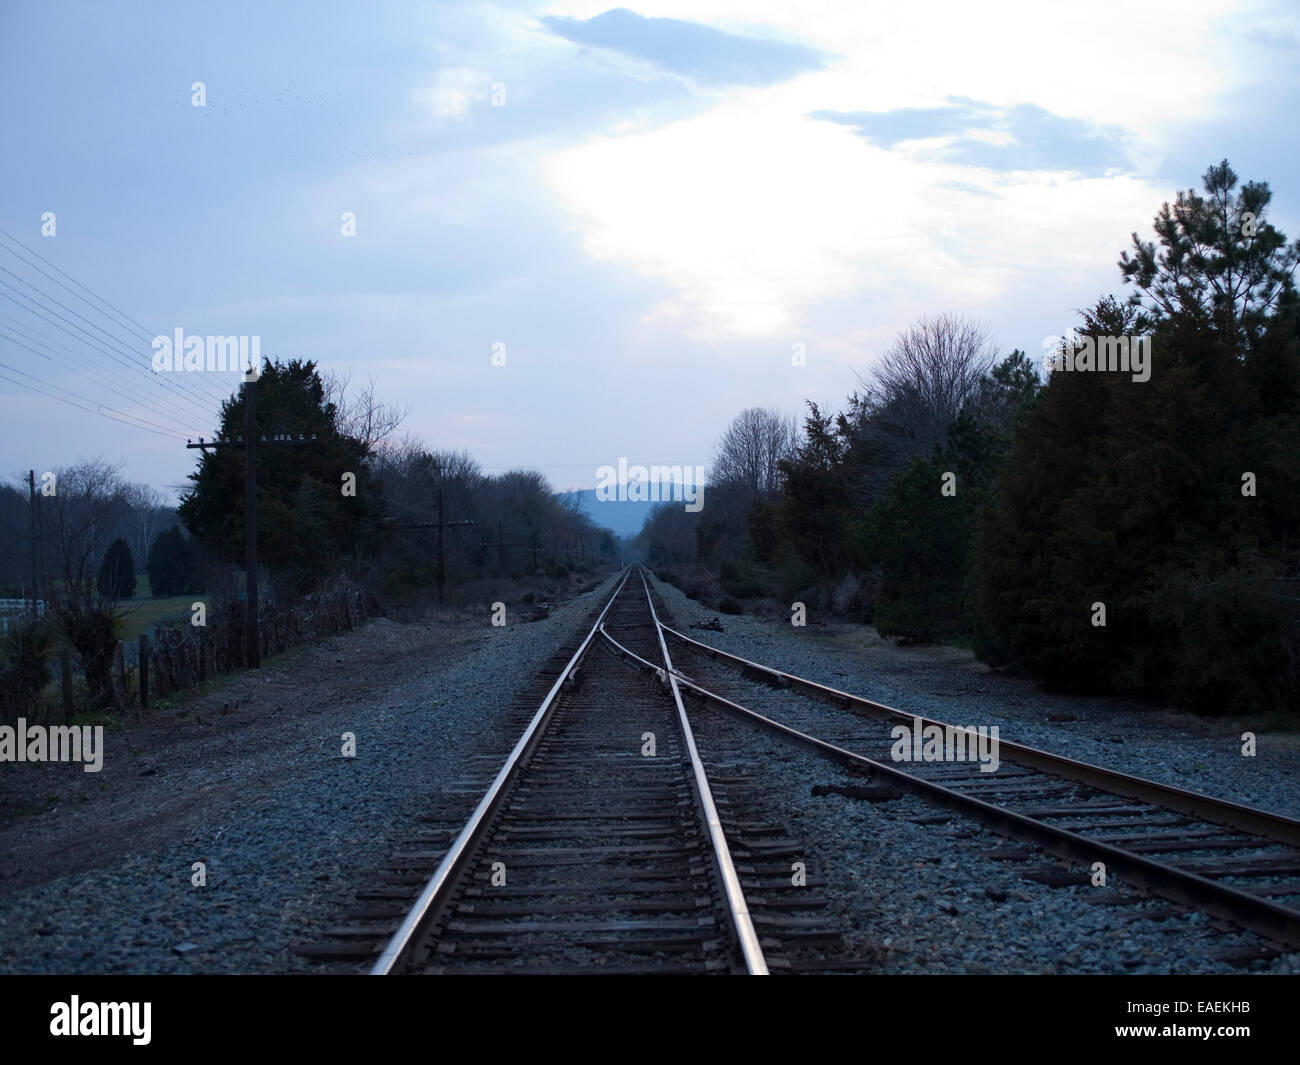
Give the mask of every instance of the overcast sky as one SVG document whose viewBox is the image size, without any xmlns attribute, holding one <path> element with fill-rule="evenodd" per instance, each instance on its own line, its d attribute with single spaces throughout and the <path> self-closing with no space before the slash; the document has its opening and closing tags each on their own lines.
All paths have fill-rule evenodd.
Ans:
<svg viewBox="0 0 1300 1065">
<path fill-rule="evenodd" d="M 1291 3 L 899 3 L 678 0 L 611 9 L 600 2 L 84 4 L 0 1 L 0 229 L 0 297 L 0 441 L 0 477 L 96 456 L 123 463 L 126 477 L 162 488 L 181 482 L 195 460 L 183 440 L 215 429 L 214 397 L 235 387 L 233 374 L 151 374 L 151 335 L 259 335 L 264 354 L 309 357 L 412 408 L 407 426 L 435 447 L 468 449 L 488 471 L 537 467 L 559 488 L 594 486 L 600 464 L 703 464 L 726 421 L 748 405 L 799 412 L 806 398 L 836 408 L 895 335 L 921 313 L 950 311 L 983 319 L 1000 348 L 1041 353 L 1042 339 L 1077 325 L 1075 310 L 1122 288 L 1115 262 L 1134 228 L 1147 240 L 1157 207 L 1226 155 L 1242 179 L 1268 180 L 1276 195 L 1272 220 L 1293 238 L 1300 232 L 1295 126 L 1300 107 L 1300 8 Z M 123 424 L 32 391 L 33 386 L 150 420 L 161 433 Z M 78 283 L 133 321 L 111 320 Z M 206 106 L 193 106 L 193 83 L 203 82 Z M 41 235 L 45 212 L 54 212 L 55 236 Z"/>
</svg>

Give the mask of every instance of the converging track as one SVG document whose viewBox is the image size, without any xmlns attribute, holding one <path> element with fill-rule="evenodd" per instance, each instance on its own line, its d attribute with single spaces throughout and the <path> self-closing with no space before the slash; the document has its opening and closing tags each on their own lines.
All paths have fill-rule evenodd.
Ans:
<svg viewBox="0 0 1300 1065">
<path fill-rule="evenodd" d="M 1008 741 L 999 742 L 1000 768 L 982 773 L 975 761 L 894 761 L 892 727 L 948 726 L 728 653 L 661 624 L 660 631 L 678 650 L 687 670 L 676 677 L 683 691 L 740 720 L 828 759 L 869 774 L 880 783 L 977 820 L 1006 836 L 1033 844 L 1088 871 L 1102 862 L 1108 874 L 1183 907 L 1192 907 L 1259 934 L 1270 942 L 1254 956 L 1263 957 L 1300 947 L 1300 821 L 1089 764 Z M 1038 879 L 1064 885 L 1090 882 L 1085 875 L 1058 872 Z M 750 708 L 756 700 L 764 703 L 765 715 Z"/>
<path fill-rule="evenodd" d="M 839 942 L 836 930 L 817 914 L 825 900 L 807 885 L 792 886 L 786 854 L 798 852 L 792 841 L 748 838 L 755 826 L 736 825 L 746 875 L 762 897 L 763 943 L 758 935 L 715 791 L 699 753 L 648 604 L 648 592 L 642 576 L 627 573 L 552 686 L 496 777 L 375 962 L 371 973 L 434 972 L 660 973 L 769 972 L 764 948 L 781 951 L 780 968 L 838 967 L 815 962 L 820 945 Z M 657 659 L 662 686 L 618 660 L 605 643 L 610 631 Z"/>
<path fill-rule="evenodd" d="M 442 787 L 447 807 L 423 820 L 444 826 L 403 841 L 416 846 L 388 862 L 385 881 L 358 892 L 346 924 L 299 952 L 327 960 L 373 959 L 371 973 L 748 973 L 871 970 L 880 959 L 845 957 L 840 928 L 815 876 L 807 876 L 801 844 L 753 814 L 773 776 L 753 753 L 708 727 L 702 751 L 687 707 L 707 707 L 875 780 L 874 796 L 910 793 L 946 810 L 926 823 L 960 815 L 1034 847 L 995 856 L 1021 862 L 1045 851 L 1071 866 L 1018 874 L 1058 886 L 1086 885 L 1100 862 L 1107 875 L 1173 906 L 1124 915 L 1119 895 L 1097 895 L 1117 922 L 1188 917 L 1201 913 L 1264 938 L 1233 963 L 1300 949 L 1300 822 L 1001 740 L 997 770 L 982 773 L 976 761 L 894 761 L 892 729 L 900 725 L 950 727 L 745 659 L 693 639 L 665 623 L 643 572 L 628 572 L 536 688 L 527 725 L 485 791 L 482 777 Z M 453 820 L 457 795 L 482 795 L 466 821 Z"/>
</svg>

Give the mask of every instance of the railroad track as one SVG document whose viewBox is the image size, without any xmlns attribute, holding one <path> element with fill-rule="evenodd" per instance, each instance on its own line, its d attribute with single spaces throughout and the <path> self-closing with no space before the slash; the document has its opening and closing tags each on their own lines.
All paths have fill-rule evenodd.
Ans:
<svg viewBox="0 0 1300 1065">
<path fill-rule="evenodd" d="M 773 825 L 754 823 L 727 796 L 744 792 L 748 778 L 711 769 L 700 755 L 640 573 L 627 573 L 552 681 L 516 744 L 453 839 L 445 826 L 404 841 L 409 848 L 389 863 L 386 881 L 359 892 L 351 925 L 331 930 L 332 942 L 305 946 L 299 953 L 334 959 L 374 956 L 372 974 L 467 972 L 484 973 L 750 973 L 860 969 L 865 963 L 837 956 L 839 934 L 815 875 L 795 884 L 790 871 L 801 848 Z M 659 663 L 657 674 L 630 666 L 611 650 L 610 633 Z"/>
<path fill-rule="evenodd" d="M 1073 871 L 1041 870 L 1031 878 L 1059 886 L 1087 884 L 1100 861 L 1107 875 L 1175 903 L 1170 915 L 1194 908 L 1262 936 L 1266 942 L 1251 958 L 1300 949 L 1300 820 L 1139 778 L 1004 740 L 998 743 L 999 769 L 982 773 L 976 761 L 894 761 L 895 726 L 946 728 L 946 723 L 921 717 L 728 653 L 657 621 L 657 630 L 676 653 L 675 678 L 682 692 L 745 723 L 872 778 L 877 785 L 896 792 L 914 794 L 957 815 L 975 818 L 1005 836 L 1035 845 L 1072 865 Z M 764 714 L 750 707 L 761 702 Z"/>
<path fill-rule="evenodd" d="M 625 573 L 614 593 L 538 682 L 535 708 L 500 770 L 443 788 L 451 806 L 456 795 L 482 796 L 463 824 L 446 808 L 424 819 L 437 827 L 411 839 L 388 866 L 385 881 L 357 893 L 358 905 L 330 941 L 300 951 L 323 958 L 367 959 L 374 974 L 463 972 L 680 973 L 855 971 L 875 968 L 879 958 L 847 958 L 812 857 L 775 825 L 755 820 L 758 790 L 768 783 L 761 764 L 710 730 L 702 752 L 687 709 L 699 703 L 873 779 L 876 793 L 911 793 L 946 810 L 932 820 L 967 816 L 1034 848 L 990 856 L 1023 862 L 1044 851 L 1072 865 L 1017 874 L 1057 886 L 1084 885 L 1100 861 L 1109 877 L 1173 902 L 1172 908 L 1127 917 L 1158 920 L 1199 911 L 1265 938 L 1251 959 L 1300 948 L 1300 821 L 1178 789 L 1005 741 L 998 744 L 999 769 L 985 774 L 975 762 L 896 762 L 890 757 L 896 725 L 944 725 L 733 655 L 683 634 L 658 610 L 643 574 Z M 790 873 L 795 866 L 808 871 L 798 884 Z"/>
</svg>

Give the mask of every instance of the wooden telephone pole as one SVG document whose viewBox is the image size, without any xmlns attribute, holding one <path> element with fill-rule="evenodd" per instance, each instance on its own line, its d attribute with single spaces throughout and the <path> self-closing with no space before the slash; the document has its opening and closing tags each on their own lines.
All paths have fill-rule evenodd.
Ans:
<svg viewBox="0 0 1300 1065">
<path fill-rule="evenodd" d="M 258 438 L 255 428 L 255 379 L 244 381 L 244 435 L 233 440 L 225 439 L 206 440 L 200 436 L 198 443 L 187 441 L 187 448 L 204 450 L 225 447 L 244 447 L 246 460 L 245 489 L 246 646 L 245 654 L 248 668 L 260 668 L 260 644 L 258 623 L 257 532 L 256 459 Z M 260 442 L 266 444 L 306 444 L 315 441 L 315 433 L 309 439 L 300 434 L 297 438 L 285 435 L 261 436 Z"/>
<path fill-rule="evenodd" d="M 499 519 L 498 524 L 498 539 L 497 543 L 498 553 L 498 572 L 499 578 L 504 578 L 505 564 L 505 553 L 507 548 L 525 548 L 536 545 L 525 542 L 517 542 L 505 543 L 503 535 L 503 524 Z M 490 546 L 490 540 L 481 541 L 481 546 Z"/>
<path fill-rule="evenodd" d="M 29 470 L 29 532 L 31 551 L 31 614 L 34 622 L 39 615 L 38 596 L 40 587 L 37 562 L 37 507 L 34 477 L 34 470 Z"/>
<path fill-rule="evenodd" d="M 437 529 L 437 584 L 439 605 L 443 605 L 445 589 L 445 553 L 444 530 L 448 528 L 469 527 L 475 524 L 473 520 L 443 521 L 443 487 L 441 469 L 436 463 L 435 470 L 437 477 L 436 504 L 437 520 L 433 522 L 394 522 L 394 527 L 406 529 Z"/>
</svg>

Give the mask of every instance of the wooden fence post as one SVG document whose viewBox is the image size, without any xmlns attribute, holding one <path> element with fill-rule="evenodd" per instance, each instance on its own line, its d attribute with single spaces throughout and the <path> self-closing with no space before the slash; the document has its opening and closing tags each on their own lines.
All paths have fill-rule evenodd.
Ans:
<svg viewBox="0 0 1300 1065">
<path fill-rule="evenodd" d="M 124 646 L 121 641 L 117 641 L 115 647 L 115 665 L 117 696 L 118 701 L 124 712 L 129 706 L 129 693 L 127 685 L 124 657 Z"/>
<path fill-rule="evenodd" d="M 147 635 L 141 634 L 139 638 L 139 672 L 140 694 L 140 706 L 142 710 L 147 709 L 149 696 L 149 659 L 150 645 Z"/>
</svg>

